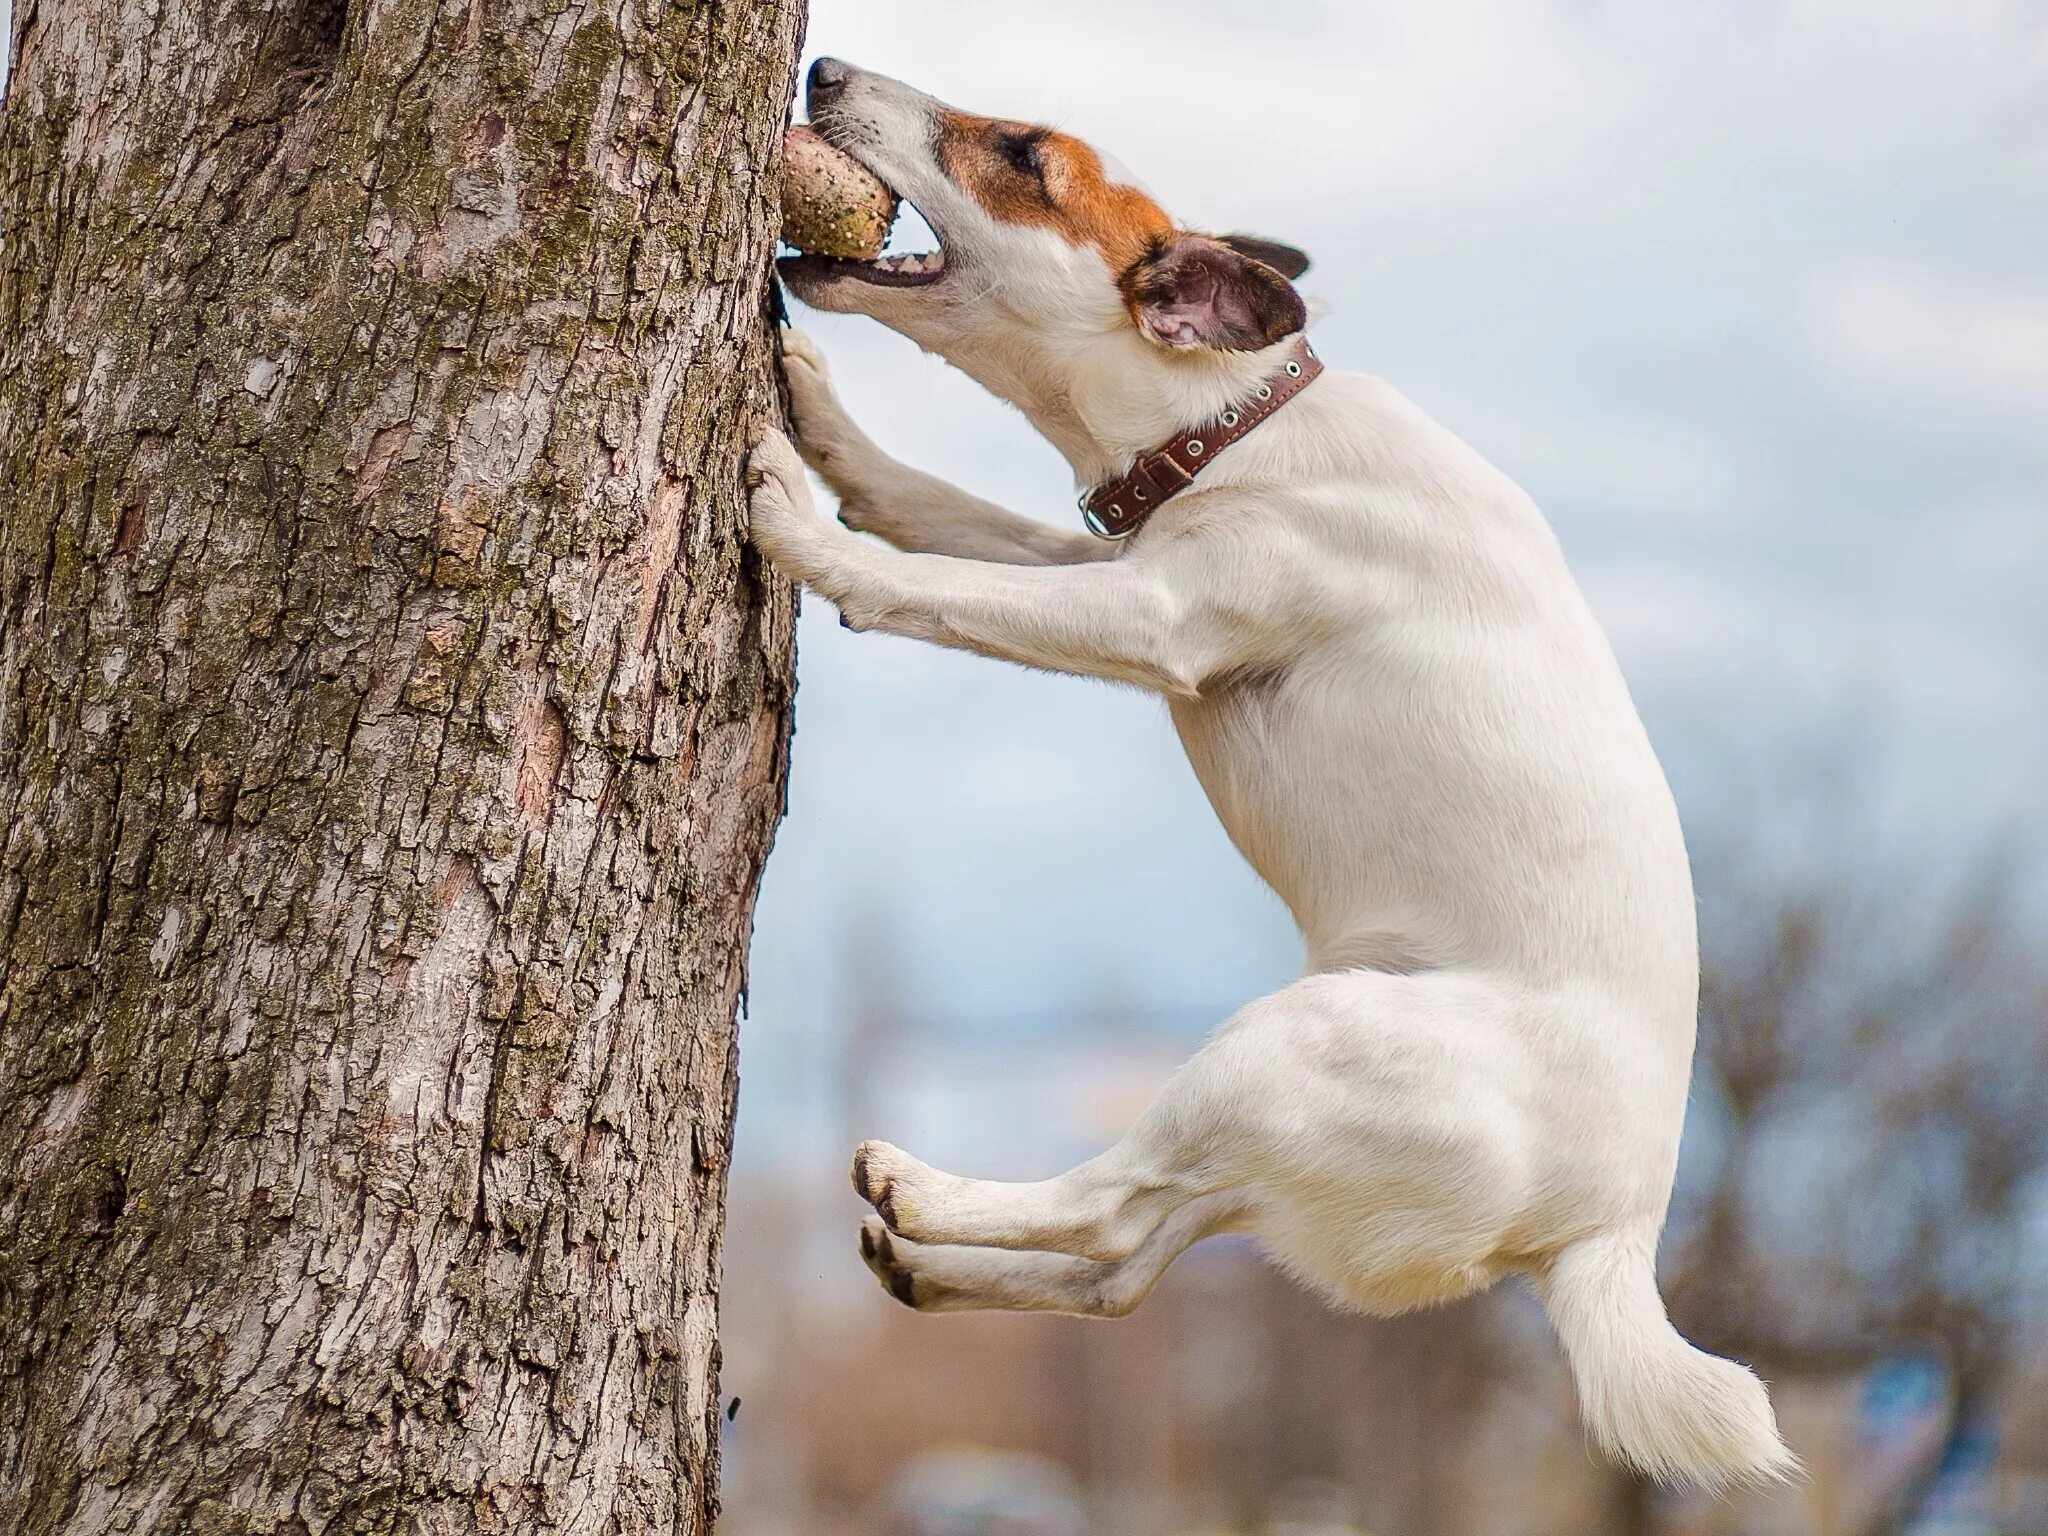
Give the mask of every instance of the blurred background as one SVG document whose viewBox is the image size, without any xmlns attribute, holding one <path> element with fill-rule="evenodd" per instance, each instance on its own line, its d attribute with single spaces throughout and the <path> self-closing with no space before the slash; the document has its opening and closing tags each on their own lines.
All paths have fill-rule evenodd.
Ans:
<svg viewBox="0 0 2048 1536">
<path fill-rule="evenodd" d="M 1228 1241 L 1193 1251 L 1128 1321 L 911 1315 L 860 1267 L 845 1166 L 855 1140 L 880 1135 L 970 1175 L 1041 1178 L 1101 1149 L 1217 1021 L 1295 973 L 1293 930 L 1224 841 L 1153 701 L 838 628 L 827 604 L 806 604 L 792 800 L 758 918 L 726 1276 L 729 1528 L 756 1536 L 1479 1536 L 2048 1532 L 2048 867 L 2041 841 L 2048 696 L 2048 7 L 1991 0 L 1762 0 L 1706 7 L 1464 1 L 1244 5 L 1202 0 L 938 7 L 816 0 L 809 43 L 983 112 L 1052 121 L 1116 153 L 1188 224 L 1271 234 L 1306 247 L 1323 356 L 1388 378 L 1520 480 L 1545 508 L 1618 651 L 1677 789 L 1698 866 L 1706 967 L 1701 1055 L 1663 1270 L 1675 1315 L 1694 1340 L 1756 1363 L 1812 1476 L 1802 1487 L 1718 1504 L 1657 1493 L 1588 1455 L 1555 1345 L 1521 1289 L 1386 1324 L 1337 1315 Z M 1071 522 L 1071 477 L 1017 415 L 875 324 L 803 313 L 862 423 L 891 452 L 1017 509 Z"/>
</svg>

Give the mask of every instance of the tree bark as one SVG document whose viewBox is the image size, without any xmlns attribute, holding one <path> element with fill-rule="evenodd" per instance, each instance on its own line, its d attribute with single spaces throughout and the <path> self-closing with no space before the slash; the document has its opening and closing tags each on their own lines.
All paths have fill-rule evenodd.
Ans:
<svg viewBox="0 0 2048 1536">
<path fill-rule="evenodd" d="M 782 802 L 793 601 L 744 548 L 739 465 L 774 405 L 765 304 L 776 166 L 801 26 L 800 0 L 631 0 L 600 10 L 535 0 L 15 0 L 14 70 L 0 127 L 0 1287 L 0 1529 L 12 1533 L 705 1533 L 715 1512 L 718 1246 L 736 1074 L 733 1030 L 756 880 Z"/>
</svg>

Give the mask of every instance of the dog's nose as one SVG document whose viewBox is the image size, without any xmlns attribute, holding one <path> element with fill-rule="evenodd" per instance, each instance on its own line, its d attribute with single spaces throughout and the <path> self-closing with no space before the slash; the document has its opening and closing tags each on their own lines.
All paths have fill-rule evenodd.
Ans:
<svg viewBox="0 0 2048 1536">
<path fill-rule="evenodd" d="M 806 91 L 808 102 L 812 104 L 829 99 L 843 89 L 855 72 L 852 66 L 833 58 L 823 57 L 815 60 L 808 73 Z"/>
</svg>

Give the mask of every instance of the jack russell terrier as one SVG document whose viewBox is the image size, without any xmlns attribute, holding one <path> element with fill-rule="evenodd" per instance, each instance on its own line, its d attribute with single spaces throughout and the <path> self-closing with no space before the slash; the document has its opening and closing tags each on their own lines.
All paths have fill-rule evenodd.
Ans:
<svg viewBox="0 0 2048 1536">
<path fill-rule="evenodd" d="M 1534 1282 L 1568 1354 L 1586 1422 L 1606 1451 L 1651 1475 L 1714 1487 L 1784 1478 L 1796 1469 L 1757 1377 L 1689 1345 L 1667 1320 L 1652 1265 L 1674 1175 L 1694 1043 L 1698 974 L 1693 887 L 1674 802 L 1611 651 L 1535 505 L 1485 460 L 1376 377 L 1324 371 L 1303 340 L 1302 254 L 1273 242 L 1185 231 L 1105 157 L 1068 134 L 955 110 L 897 81 L 826 58 L 807 77 L 811 126 L 922 212 L 942 250 L 920 258 L 785 257 L 780 273 L 806 304 L 879 319 L 1017 406 L 1073 465 L 1089 532 L 1063 530 L 1000 508 L 886 457 L 847 416 L 814 344 L 792 331 L 783 346 L 797 445 L 769 431 L 749 463 L 751 539 L 783 571 L 834 602 L 846 623 L 1162 694 L 1200 781 L 1237 848 L 1291 910 L 1306 944 L 1305 976 L 1231 1016 L 1112 1149 L 1056 1178 L 1019 1183 L 960 1178 L 876 1140 L 855 1152 L 864 1258 L 893 1296 L 918 1310 L 1013 1309 L 1114 1317 L 1132 1310 L 1178 1254 L 1212 1233 L 1251 1233 L 1288 1269 L 1346 1307 L 1386 1315 L 1467 1295 L 1517 1271 Z M 839 524 L 814 510 L 805 463 L 839 496 Z"/>
</svg>

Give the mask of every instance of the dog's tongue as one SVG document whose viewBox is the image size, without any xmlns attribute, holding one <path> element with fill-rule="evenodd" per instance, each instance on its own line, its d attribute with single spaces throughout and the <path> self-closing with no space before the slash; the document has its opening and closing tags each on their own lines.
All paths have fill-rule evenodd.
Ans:
<svg viewBox="0 0 2048 1536">
<path fill-rule="evenodd" d="M 785 132 L 781 193 L 783 240 L 808 254 L 871 262 L 879 257 L 897 213 L 898 200 L 892 190 L 857 161 L 828 144 L 807 126 L 793 126 Z"/>
</svg>

